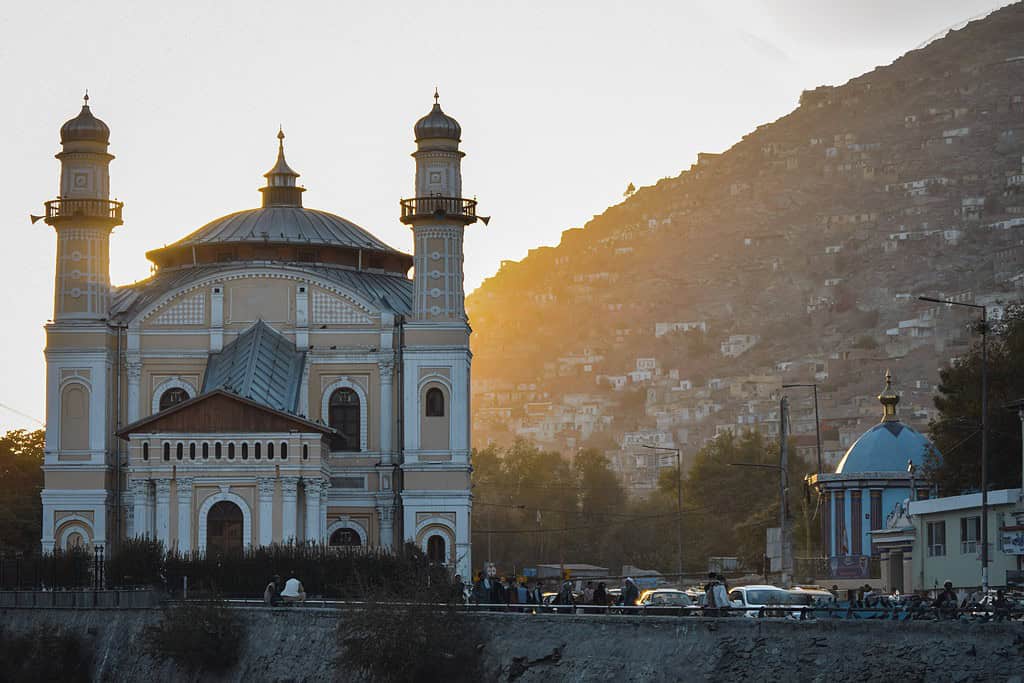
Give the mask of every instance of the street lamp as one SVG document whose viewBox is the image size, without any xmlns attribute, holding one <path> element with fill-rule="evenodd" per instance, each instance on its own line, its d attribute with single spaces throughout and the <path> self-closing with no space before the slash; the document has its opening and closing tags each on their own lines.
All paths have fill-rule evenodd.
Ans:
<svg viewBox="0 0 1024 683">
<path fill-rule="evenodd" d="M 823 472 L 822 463 L 822 454 L 820 432 L 820 424 L 817 385 L 816 383 L 795 383 L 793 384 L 783 384 L 781 388 L 813 388 L 815 414 L 817 460 L 817 471 L 819 475 Z"/>
<path fill-rule="evenodd" d="M 982 588 L 983 594 L 987 594 L 989 586 L 988 567 L 989 563 L 988 534 L 988 427 L 987 412 L 988 390 L 987 365 L 987 308 L 983 305 L 919 296 L 919 300 L 929 302 L 976 309 L 981 311 L 982 358 L 981 419 L 982 445 L 981 449 L 982 527 L 982 551 L 981 555 L 982 573 Z"/>
<path fill-rule="evenodd" d="M 641 444 L 641 446 L 648 449 L 674 453 L 676 458 L 677 468 L 677 480 L 676 484 L 677 492 L 677 557 L 679 580 L 681 586 L 683 578 L 683 543 L 682 520 L 682 482 L 681 459 L 681 450 L 677 448 L 670 448 Z"/>
</svg>

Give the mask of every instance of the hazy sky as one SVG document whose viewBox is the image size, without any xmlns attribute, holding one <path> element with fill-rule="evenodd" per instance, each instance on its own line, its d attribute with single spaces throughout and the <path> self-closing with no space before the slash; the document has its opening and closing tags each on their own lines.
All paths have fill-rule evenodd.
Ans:
<svg viewBox="0 0 1024 683">
<path fill-rule="evenodd" d="M 434 85 L 440 88 L 442 105 L 463 127 L 465 193 L 479 198 L 481 213 L 494 216 L 489 227 L 471 226 L 466 239 L 467 292 L 496 271 L 502 259 L 521 259 L 532 246 L 557 243 L 562 230 L 579 225 L 620 198 L 626 184 L 647 185 L 690 166 L 699 151 L 721 151 L 760 124 L 793 110 L 802 89 L 839 83 L 899 56 L 952 25 L 1007 3 L 994 0 L 752 0 L 632 2 L 346 2 L 65 2 L 12 2 L 0 14 L 0 78 L 5 100 L 0 116 L 6 150 L 0 172 L 0 223 L 5 227 L 1 283 L 10 312 L 2 349 L 0 428 L 36 426 L 10 409 L 38 418 L 44 414 L 43 324 L 51 316 L 55 238 L 51 227 L 27 219 L 57 194 L 59 125 L 77 113 L 86 87 L 95 113 L 111 126 L 112 194 L 125 202 L 124 222 L 111 241 L 112 281 L 122 284 L 148 275 L 144 251 L 176 240 L 217 216 L 258 205 L 262 175 L 274 162 L 277 125 L 284 124 L 289 164 L 303 175 L 305 205 L 341 214 L 403 250 L 412 251 L 409 229 L 398 222 L 398 198 L 410 195 L 413 179 L 412 124 L 429 110 Z"/>
</svg>

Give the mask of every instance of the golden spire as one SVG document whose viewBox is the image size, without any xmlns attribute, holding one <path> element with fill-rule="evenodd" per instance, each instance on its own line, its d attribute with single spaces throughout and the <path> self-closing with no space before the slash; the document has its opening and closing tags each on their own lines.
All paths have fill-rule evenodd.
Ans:
<svg viewBox="0 0 1024 683">
<path fill-rule="evenodd" d="M 893 421 L 897 421 L 896 411 L 896 407 L 900 400 L 899 396 L 892 388 L 892 377 L 891 372 L 887 369 L 885 376 L 885 387 L 881 393 L 877 398 L 883 407 L 883 415 L 882 422 Z"/>
</svg>

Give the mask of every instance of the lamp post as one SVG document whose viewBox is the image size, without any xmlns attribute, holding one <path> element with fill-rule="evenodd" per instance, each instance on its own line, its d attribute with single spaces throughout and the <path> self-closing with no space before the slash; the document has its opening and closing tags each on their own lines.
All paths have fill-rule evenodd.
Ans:
<svg viewBox="0 0 1024 683">
<path fill-rule="evenodd" d="M 671 452 L 675 454 L 677 467 L 677 479 L 676 483 L 677 493 L 677 518 L 676 522 L 677 542 L 677 557 L 679 581 L 681 586 L 683 579 L 683 543 L 682 520 L 682 482 L 681 459 L 681 450 L 677 448 L 670 448 L 641 444 L 643 448 L 666 452 Z"/>
<path fill-rule="evenodd" d="M 918 300 L 981 310 L 981 318 L 980 331 L 982 336 L 981 421 L 982 444 L 981 449 L 981 470 L 982 520 L 981 519 L 982 547 L 981 559 L 982 569 L 982 588 L 983 594 L 987 594 L 989 586 L 989 576 L 988 572 L 989 558 L 988 535 L 988 426 L 987 413 L 988 393 L 987 360 L 987 335 L 988 331 L 986 306 L 982 305 L 919 296 Z"/>
<path fill-rule="evenodd" d="M 793 384 L 783 384 L 781 388 L 812 388 L 814 401 L 815 415 L 817 462 L 817 471 L 819 475 L 823 472 L 822 461 L 822 456 L 820 432 L 820 425 L 817 383 L 795 383 Z"/>
</svg>

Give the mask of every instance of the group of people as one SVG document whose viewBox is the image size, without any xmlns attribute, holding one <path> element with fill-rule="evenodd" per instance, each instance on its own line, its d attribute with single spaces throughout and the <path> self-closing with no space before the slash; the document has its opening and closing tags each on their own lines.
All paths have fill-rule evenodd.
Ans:
<svg viewBox="0 0 1024 683">
<path fill-rule="evenodd" d="M 502 605 L 511 610 L 549 606 L 556 611 L 593 607 L 603 608 L 616 605 L 635 605 L 640 597 L 640 589 L 634 579 L 625 577 L 617 597 L 609 590 L 605 582 L 589 581 L 577 591 L 572 580 L 563 580 L 556 590 L 545 590 L 545 583 L 538 578 L 531 584 L 524 579 L 517 580 L 510 577 L 494 577 L 483 571 L 479 571 L 470 586 L 466 584 L 459 575 L 454 576 L 452 600 L 480 605 Z"/>
<path fill-rule="evenodd" d="M 272 606 L 297 604 L 305 601 L 306 595 L 302 582 L 295 575 L 293 571 L 290 578 L 285 581 L 282 589 L 280 575 L 274 575 L 270 580 L 265 589 L 263 598 L 266 605 Z"/>
</svg>

